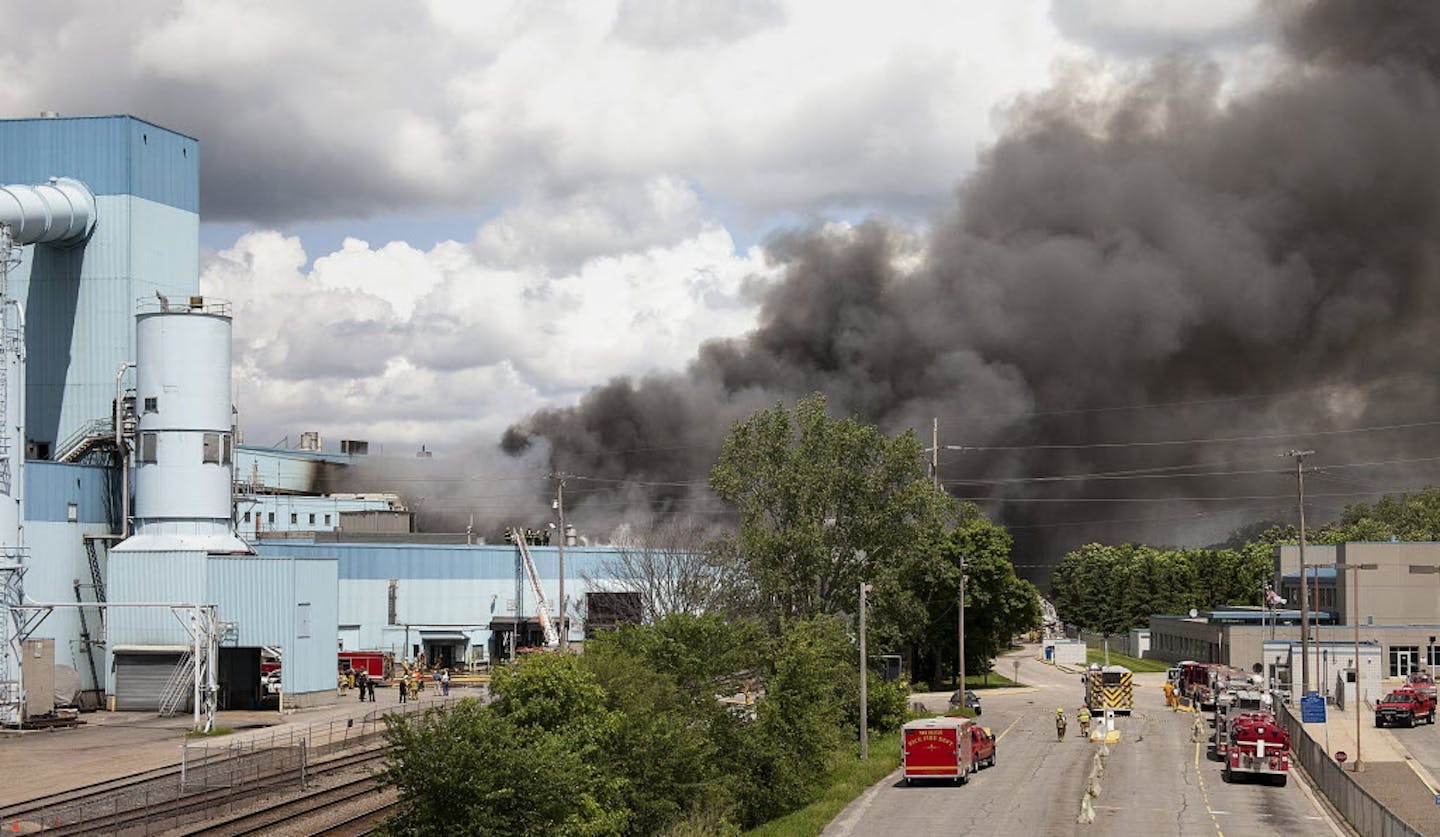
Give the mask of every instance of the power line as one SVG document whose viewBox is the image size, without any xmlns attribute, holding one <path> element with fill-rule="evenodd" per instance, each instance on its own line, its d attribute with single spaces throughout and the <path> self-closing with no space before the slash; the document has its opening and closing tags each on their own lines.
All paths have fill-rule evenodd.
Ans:
<svg viewBox="0 0 1440 837">
<path fill-rule="evenodd" d="M 977 445 L 967 444 L 947 446 L 947 449 L 984 452 L 1046 450 L 1083 450 L 1162 447 L 1280 440 L 1359 433 L 1379 432 L 1440 426 L 1440 420 L 1342 429 L 1201 438 L 1178 440 L 1111 442 L 1063 444 L 999 445 Z"/>
</svg>

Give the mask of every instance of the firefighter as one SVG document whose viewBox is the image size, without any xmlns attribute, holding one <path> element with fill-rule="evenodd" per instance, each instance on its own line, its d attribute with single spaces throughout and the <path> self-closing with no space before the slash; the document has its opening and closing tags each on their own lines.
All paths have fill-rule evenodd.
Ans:
<svg viewBox="0 0 1440 837">
<path fill-rule="evenodd" d="M 1067 726 L 1066 713 L 1062 706 L 1056 710 L 1056 721 L 1057 739 L 1062 741 L 1066 733 Z"/>
<path fill-rule="evenodd" d="M 1165 695 L 1166 705 L 1170 708 L 1175 709 L 1177 705 L 1175 690 L 1174 685 L 1167 680 L 1162 687 Z"/>
<path fill-rule="evenodd" d="M 1082 737 L 1089 737 L 1089 732 L 1092 718 L 1090 710 L 1088 706 L 1082 705 L 1077 712 L 1077 720 L 1079 724 Z"/>
</svg>

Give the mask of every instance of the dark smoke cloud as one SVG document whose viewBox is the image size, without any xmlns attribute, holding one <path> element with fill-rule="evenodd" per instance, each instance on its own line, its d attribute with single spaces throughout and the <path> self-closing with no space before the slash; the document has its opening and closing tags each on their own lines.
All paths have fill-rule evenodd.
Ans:
<svg viewBox="0 0 1440 837">
<path fill-rule="evenodd" d="M 764 301 L 758 329 L 742 338 L 705 344 L 683 375 L 612 380 L 571 408 L 541 411 L 507 432 L 503 447 L 514 453 L 543 437 L 556 469 L 626 483 L 651 512 L 714 511 L 699 487 L 731 422 L 765 406 L 819 390 L 839 413 L 854 413 L 891 431 L 914 427 L 927 439 L 931 415 L 940 417 L 945 444 L 1020 448 L 947 453 L 942 469 L 954 494 L 992 498 L 986 506 L 1016 530 L 1022 567 L 1049 564 L 1075 544 L 1100 539 L 1203 543 L 1253 520 L 1291 517 L 1284 500 L 1186 501 L 1192 497 L 1271 497 L 1293 488 L 1276 453 L 1310 443 L 1319 464 L 1435 454 L 1434 429 L 1311 436 L 1329 429 L 1426 420 L 1440 407 L 1436 244 L 1440 223 L 1440 100 L 1434 44 L 1440 41 L 1440 10 L 1425 2 L 1335 1 L 1303 5 L 1278 23 L 1290 66 L 1250 94 L 1226 100 L 1218 67 L 1198 54 L 1177 54 L 1118 84 L 1075 73 L 1007 111 L 1002 136 L 959 192 L 957 206 L 922 239 L 876 219 L 847 234 L 821 229 L 785 235 L 770 248 L 787 271 Z M 1319 473 L 1316 504 L 1322 512 L 1368 497 L 1323 495 L 1410 486 L 1426 473 L 1362 470 Z M 1013 478 L 1160 468 L 1194 471 L 1272 470 L 1280 473 L 1121 481 L 1003 482 Z M 1268 433 L 1295 435 L 1234 444 L 1054 450 L 1035 444 L 1211 438 Z M 1118 496 L 1165 500 L 1154 504 L 1102 502 Z M 615 497 L 597 489 L 590 498 L 614 504 Z"/>
</svg>

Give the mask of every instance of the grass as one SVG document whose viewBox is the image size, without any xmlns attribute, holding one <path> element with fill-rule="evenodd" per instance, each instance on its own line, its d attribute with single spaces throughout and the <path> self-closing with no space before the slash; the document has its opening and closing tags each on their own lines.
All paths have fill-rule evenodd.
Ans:
<svg viewBox="0 0 1440 837">
<path fill-rule="evenodd" d="M 209 731 L 193 730 L 186 733 L 186 738 L 199 738 L 214 737 L 226 735 L 233 733 L 233 729 L 228 727 L 220 726 L 216 726 Z"/>
<path fill-rule="evenodd" d="M 1165 672 L 1170 668 L 1170 664 L 1162 661 L 1147 659 L 1141 659 L 1118 653 L 1112 649 L 1110 653 L 1110 664 L 1124 666 L 1135 672 Z M 1087 645 L 1087 663 L 1105 664 L 1105 652 L 1103 647 L 1098 648 Z"/>
<path fill-rule="evenodd" d="M 815 837 L 852 801 L 867 789 L 897 768 L 900 762 L 900 735 L 898 731 L 884 734 L 871 734 L 869 741 L 869 760 L 861 762 L 856 752 L 849 755 L 828 775 L 827 788 L 816 801 L 783 817 L 774 820 L 746 833 L 755 837 Z"/>
<path fill-rule="evenodd" d="M 1020 686 L 1021 684 L 997 672 L 993 671 L 982 675 L 967 675 L 965 679 L 967 688 L 979 690 L 991 688 L 996 688 Z"/>
</svg>

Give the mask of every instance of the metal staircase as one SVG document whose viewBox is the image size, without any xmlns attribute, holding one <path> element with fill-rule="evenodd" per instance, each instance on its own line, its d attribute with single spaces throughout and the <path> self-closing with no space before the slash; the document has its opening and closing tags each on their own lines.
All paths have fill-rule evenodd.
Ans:
<svg viewBox="0 0 1440 837">
<path fill-rule="evenodd" d="M 522 528 L 516 527 L 515 531 L 523 534 L 515 541 L 536 599 L 536 611 L 547 647 L 559 646 L 559 636 L 550 614 L 549 609 L 537 571 L 528 550 Z"/>
<path fill-rule="evenodd" d="M 173 716 L 191 695 L 195 680 L 195 659 L 192 653 L 186 652 L 182 657 L 166 683 L 160 697 L 159 711 L 162 716 Z"/>
<path fill-rule="evenodd" d="M 56 445 L 53 457 L 54 461 L 67 462 L 78 462 L 89 452 L 99 447 L 114 447 L 114 420 L 109 418 L 90 420 L 81 426 L 62 442 Z"/>
</svg>

